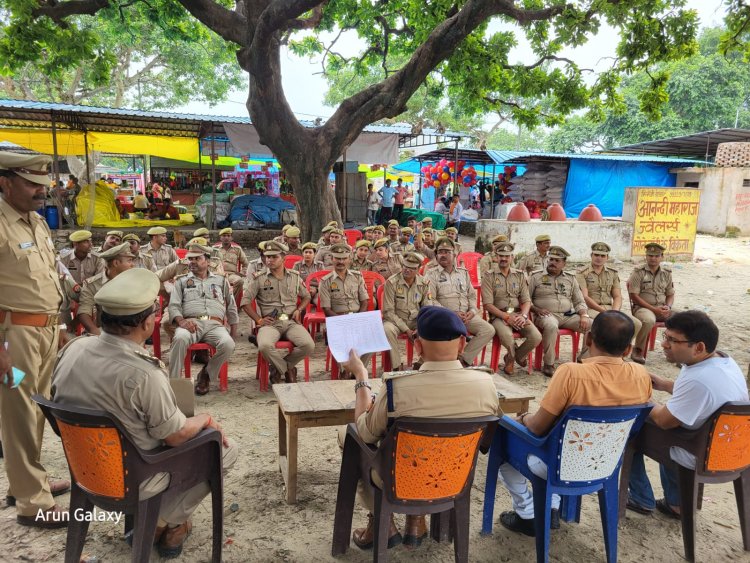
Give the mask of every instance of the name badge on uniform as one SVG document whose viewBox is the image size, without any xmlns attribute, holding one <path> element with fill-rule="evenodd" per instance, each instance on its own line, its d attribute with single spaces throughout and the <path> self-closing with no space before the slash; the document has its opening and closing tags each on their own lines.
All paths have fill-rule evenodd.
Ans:
<svg viewBox="0 0 750 563">
<path fill-rule="evenodd" d="M 447 276 L 446 278 L 445 274 L 441 274 L 439 278 L 439 282 L 447 282 Z"/>
<path fill-rule="evenodd" d="M 336 282 L 332 282 L 331 285 L 331 289 L 334 290 L 338 289 L 337 283 Z"/>
<path fill-rule="evenodd" d="M 35 245 L 36 244 L 32 241 L 27 241 L 29 242 L 25 242 L 19 243 L 19 248 L 23 250 L 34 247 Z"/>
<path fill-rule="evenodd" d="M 195 288 L 195 281 L 191 278 L 189 278 L 186 282 L 186 287 L 189 288 Z"/>
<path fill-rule="evenodd" d="M 403 294 L 404 291 L 402 286 L 399 286 L 397 289 L 397 293 L 399 294 Z"/>
</svg>

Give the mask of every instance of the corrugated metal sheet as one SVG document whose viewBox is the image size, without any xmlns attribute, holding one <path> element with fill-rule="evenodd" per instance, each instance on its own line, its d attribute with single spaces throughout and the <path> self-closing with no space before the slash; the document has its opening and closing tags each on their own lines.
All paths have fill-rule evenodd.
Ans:
<svg viewBox="0 0 750 563">
<path fill-rule="evenodd" d="M 590 160 L 607 160 L 641 162 L 656 162 L 692 165 L 703 164 L 703 161 L 681 158 L 644 155 L 606 154 L 599 153 L 585 154 L 561 153 L 530 152 L 524 151 L 505 151 L 487 150 L 488 155 L 498 164 L 525 162 L 530 159 L 538 159 L 561 160 L 573 159 Z"/>
</svg>

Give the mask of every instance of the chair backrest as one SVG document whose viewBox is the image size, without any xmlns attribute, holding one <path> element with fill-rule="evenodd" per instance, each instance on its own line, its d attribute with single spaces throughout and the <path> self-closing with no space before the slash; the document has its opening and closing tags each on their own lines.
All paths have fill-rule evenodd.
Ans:
<svg viewBox="0 0 750 563">
<path fill-rule="evenodd" d="M 368 294 L 368 311 L 374 310 L 375 306 L 375 285 L 378 284 L 381 286 L 385 283 L 385 278 L 376 272 L 364 270 L 360 272 L 364 279 L 365 286 Z"/>
<path fill-rule="evenodd" d="M 716 411 L 706 423 L 710 428 L 703 467 L 703 472 L 709 474 L 720 472 L 737 472 L 742 471 L 750 467 L 750 403 L 728 402 Z"/>
<path fill-rule="evenodd" d="M 178 257 L 178 258 L 183 259 L 187 256 L 188 249 L 180 248 L 176 248 L 174 249 Z"/>
<path fill-rule="evenodd" d="M 475 252 L 463 252 L 458 255 L 456 259 L 458 265 L 466 268 L 469 272 L 470 278 L 473 284 L 477 284 L 479 280 L 478 264 L 483 256 L 483 254 Z"/>
<path fill-rule="evenodd" d="M 309 292 L 313 282 L 315 282 L 317 287 L 319 284 L 321 279 L 331 272 L 331 270 L 320 270 L 320 271 L 309 274 L 305 281 L 306 287 Z M 320 310 L 320 295 L 319 291 L 316 295 L 314 304 L 317 310 Z M 311 301 L 306 308 L 308 313 L 312 310 L 313 302 Z"/>
<path fill-rule="evenodd" d="M 384 285 L 380 285 L 377 289 L 377 294 L 376 292 L 377 299 L 378 309 L 382 309 L 384 290 Z"/>
<path fill-rule="evenodd" d="M 361 231 L 354 229 L 345 229 L 344 232 L 349 246 L 354 247 L 357 241 L 361 240 L 363 235 Z"/>
<path fill-rule="evenodd" d="M 424 505 L 453 499 L 462 494 L 470 494 L 479 447 L 486 452 L 497 424 L 496 416 L 462 419 L 399 418 L 394 421 L 379 448 L 374 466 L 383 479 L 383 490 L 391 504 L 406 505 Z"/>
<path fill-rule="evenodd" d="M 295 263 L 296 263 L 303 260 L 303 257 L 298 255 L 286 255 L 284 261 L 284 265 L 286 269 L 292 269 Z"/>
<path fill-rule="evenodd" d="M 590 484 L 608 479 L 619 470 L 623 452 L 630 436 L 638 432 L 651 408 L 651 404 L 619 407 L 584 407 L 572 406 L 567 410 L 549 433 L 546 443 L 553 444 L 550 459 L 544 460 L 552 471 L 548 471 L 548 481 L 553 485 L 580 483 Z"/>
</svg>

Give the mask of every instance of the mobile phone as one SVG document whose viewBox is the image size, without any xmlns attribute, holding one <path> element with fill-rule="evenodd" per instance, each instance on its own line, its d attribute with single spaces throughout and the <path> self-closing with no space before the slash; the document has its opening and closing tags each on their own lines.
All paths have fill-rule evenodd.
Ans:
<svg viewBox="0 0 750 563">
<path fill-rule="evenodd" d="M 277 318 L 279 314 L 278 309 L 273 309 L 269 315 L 268 316 L 274 319 L 276 319 Z"/>
</svg>

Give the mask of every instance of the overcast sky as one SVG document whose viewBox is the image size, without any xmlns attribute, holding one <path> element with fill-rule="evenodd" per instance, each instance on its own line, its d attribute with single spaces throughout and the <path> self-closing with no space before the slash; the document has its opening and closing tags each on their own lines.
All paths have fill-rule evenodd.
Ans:
<svg viewBox="0 0 750 563">
<path fill-rule="evenodd" d="M 282 70 L 285 93 L 293 110 L 300 119 L 312 119 L 316 117 L 329 117 L 333 112 L 333 108 L 323 105 L 323 98 L 327 88 L 325 79 L 319 73 L 321 68 L 319 59 L 312 61 L 294 56 L 285 51 L 282 55 Z M 564 55 L 574 59 L 581 68 L 593 68 L 600 71 L 607 66 L 606 57 L 614 55 L 618 36 L 609 28 L 603 27 L 599 34 L 591 39 L 587 44 L 577 49 L 568 51 Z M 175 109 L 172 111 L 223 116 L 247 116 L 246 104 L 247 91 L 232 92 L 227 101 L 212 107 L 206 103 L 194 102 Z M 697 10 L 703 27 L 721 25 L 724 11 L 723 0 L 688 0 L 688 6 Z M 527 46 L 519 45 L 512 53 L 511 60 L 526 64 L 534 63 L 535 57 Z M 350 36 L 345 43 L 339 42 L 342 51 L 351 53 L 359 48 L 356 36 Z"/>
</svg>

